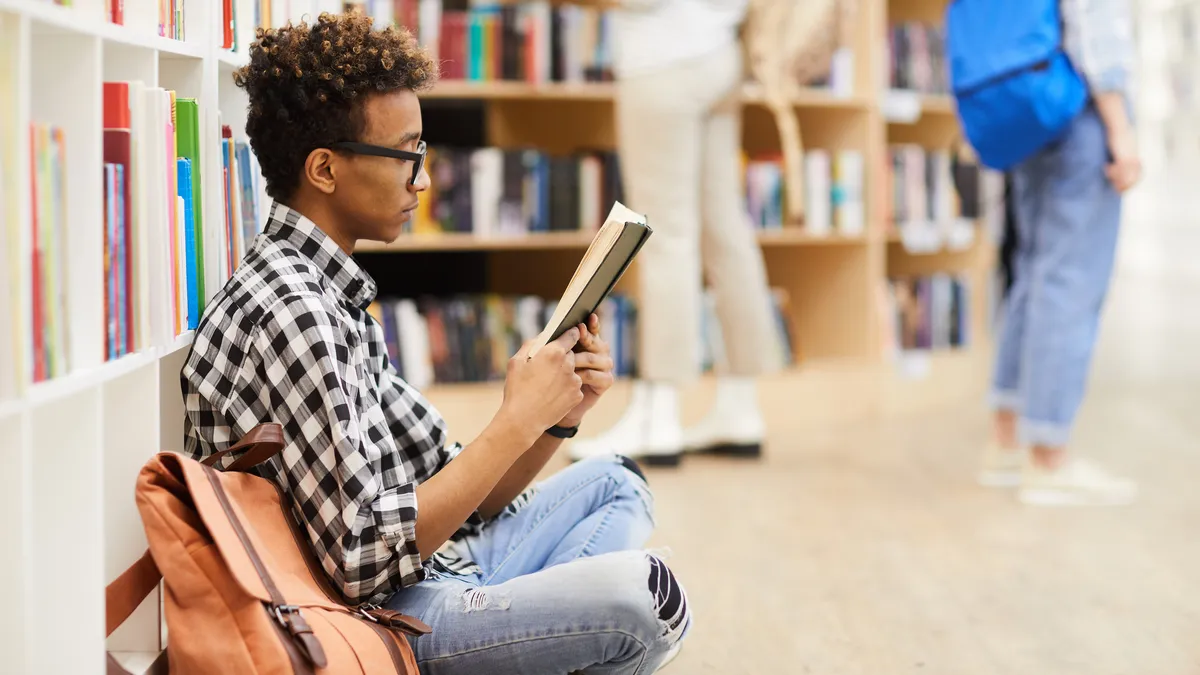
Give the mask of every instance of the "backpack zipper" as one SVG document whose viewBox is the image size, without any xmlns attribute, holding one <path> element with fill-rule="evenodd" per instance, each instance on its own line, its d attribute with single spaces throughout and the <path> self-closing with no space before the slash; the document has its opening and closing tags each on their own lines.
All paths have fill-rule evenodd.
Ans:
<svg viewBox="0 0 1200 675">
<path fill-rule="evenodd" d="M 1061 50 L 1056 50 L 1048 56 L 1027 64 L 1020 65 L 992 76 L 982 81 L 965 88 L 955 90 L 955 95 L 959 97 L 968 97 L 999 82 L 1027 72 L 1043 70 L 1049 67 L 1051 61 Z"/>
</svg>

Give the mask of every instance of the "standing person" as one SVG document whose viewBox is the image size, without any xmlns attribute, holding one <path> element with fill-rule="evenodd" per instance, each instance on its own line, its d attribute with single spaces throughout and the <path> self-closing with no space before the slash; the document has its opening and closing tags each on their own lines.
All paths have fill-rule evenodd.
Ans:
<svg viewBox="0 0 1200 675">
<path fill-rule="evenodd" d="M 614 452 L 657 464 L 676 464 L 683 450 L 716 450 L 758 456 L 765 432 L 754 378 L 779 367 L 780 359 L 764 265 L 751 223 L 742 206 L 740 89 L 744 79 L 743 57 L 737 32 L 746 15 L 747 0 L 630 0 L 614 12 L 617 133 L 625 190 L 631 208 L 646 215 L 655 232 L 638 255 L 638 323 L 640 334 L 639 374 L 628 409 L 616 426 L 598 437 L 574 442 L 569 453 L 576 459 Z M 715 403 L 700 425 L 684 430 L 680 419 L 680 389 L 699 376 L 702 291 L 705 276 L 714 291 L 727 357 L 728 375 L 718 378 Z"/>
<path fill-rule="evenodd" d="M 1141 166 L 1131 118 L 1133 36 L 1131 16 L 1126 0 L 1063 0 L 1059 3 L 1035 3 L 1047 13 L 1060 12 L 1066 65 L 1081 81 L 1080 108 L 1060 134 L 1011 168 L 1017 238 L 1013 261 L 1013 280 L 1004 308 L 993 380 L 994 436 L 984 455 L 981 482 L 991 485 L 1020 485 L 1019 499 L 1030 504 L 1122 504 L 1135 498 L 1136 484 L 1112 475 L 1092 463 L 1074 456 L 1068 449 L 1069 436 L 1084 394 L 1098 329 L 1100 313 L 1110 282 L 1118 236 L 1123 193 L 1140 180 Z M 1013 23 L 997 18 L 1014 14 L 1009 3 L 992 3 L 992 21 L 979 23 L 982 31 L 1002 31 Z M 1033 77 L 1053 77 L 1058 64 L 1053 55 Z M 1060 104 L 1067 84 L 1040 101 L 1048 105 Z M 959 36 L 963 49 L 987 49 L 971 37 Z"/>
<path fill-rule="evenodd" d="M 352 256 L 358 240 L 390 241 L 399 236 L 431 182 L 424 166 L 423 118 L 417 93 L 434 84 L 438 68 L 407 30 L 390 27 L 377 31 L 367 15 L 322 13 L 316 23 L 262 30 L 235 82 L 249 93 L 247 132 L 274 202 L 265 229 L 202 318 L 181 376 L 184 397 L 186 452 L 197 459 L 222 451 L 260 422 L 278 422 L 283 428 L 285 449 L 254 471 L 280 486 L 294 519 L 334 588 L 351 604 L 373 603 L 422 619 L 434 632 L 413 642 L 420 672 L 428 675 L 558 673 L 649 675 L 678 650 L 692 622 L 685 592 L 663 561 L 641 549 L 653 528 L 653 497 L 637 463 L 613 455 L 576 464 L 534 485 L 533 480 L 612 383 L 612 361 L 594 316 L 530 357 L 525 346 L 509 363 L 501 406 L 479 437 L 464 446 L 450 441 L 445 421 L 423 395 L 403 381 L 388 361 L 383 329 L 366 313 L 377 286 Z"/>
</svg>

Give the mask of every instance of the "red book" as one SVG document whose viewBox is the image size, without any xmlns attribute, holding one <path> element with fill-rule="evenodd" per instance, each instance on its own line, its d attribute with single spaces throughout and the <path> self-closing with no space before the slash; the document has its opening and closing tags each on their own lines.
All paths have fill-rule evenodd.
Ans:
<svg viewBox="0 0 1200 675">
<path fill-rule="evenodd" d="M 528 83 L 537 84 L 541 66 L 538 62 L 538 47 L 540 36 L 537 31 L 537 21 L 534 15 L 525 16 L 525 34 L 524 51 L 525 79 Z"/>
<path fill-rule="evenodd" d="M 103 128 L 131 129 L 131 117 L 129 101 L 129 88 L 127 82 L 103 82 Z"/>
<path fill-rule="evenodd" d="M 132 138 L 128 82 L 104 82 L 104 162 L 124 165 L 123 171 L 125 179 L 123 188 L 124 210 L 123 238 L 127 247 L 132 247 L 132 213 L 133 209 L 132 190 Z M 124 344 L 119 346 L 119 353 L 132 353 L 135 349 L 133 307 L 133 283 L 131 250 L 126 248 L 126 262 L 122 271 L 124 290 L 123 297 L 128 300 L 124 304 L 123 311 L 126 339 Z M 110 247 L 112 242 L 105 242 Z"/>
<path fill-rule="evenodd" d="M 223 28 L 223 48 L 230 49 L 233 47 L 233 35 L 234 31 L 233 14 L 233 7 L 232 0 L 223 0 L 223 20 L 222 24 Z"/>
</svg>

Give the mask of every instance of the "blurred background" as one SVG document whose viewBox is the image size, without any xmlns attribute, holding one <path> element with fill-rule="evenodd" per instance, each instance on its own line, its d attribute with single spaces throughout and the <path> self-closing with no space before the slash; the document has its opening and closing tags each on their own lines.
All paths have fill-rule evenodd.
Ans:
<svg viewBox="0 0 1200 675">
<path fill-rule="evenodd" d="M 1200 1 L 1130 0 L 1136 45 L 1135 121 L 1145 177 L 1125 198 L 1117 260 L 1089 385 L 1070 445 L 1140 484 L 1138 501 L 1122 508 L 1057 510 L 1023 506 L 1010 490 L 980 488 L 974 477 L 991 429 L 986 401 L 1003 285 L 1004 178 L 977 165 L 963 141 L 944 70 L 943 0 L 858 0 L 826 72 L 788 94 L 803 140 L 805 219 L 792 218 L 785 196 L 781 134 L 762 86 L 749 73 L 737 93 L 743 124 L 739 162 L 745 215 L 764 259 L 781 371 L 756 382 L 766 433 L 761 458 L 687 456 L 679 467 L 649 472 L 658 508 L 655 540 L 688 590 L 697 620 L 673 673 L 1181 674 L 1200 672 L 1200 490 L 1200 417 L 1200 189 Z M 154 451 L 182 449 L 178 372 L 192 340 L 185 309 L 190 296 L 211 297 L 230 274 L 265 216 L 266 196 L 244 133 L 246 97 L 232 82 L 258 26 L 276 26 L 324 11 L 361 11 L 410 28 L 442 61 L 443 81 L 422 97 L 433 184 L 410 231 L 391 244 L 363 243 L 356 255 L 381 285 L 375 312 L 404 378 L 424 391 L 447 418 L 453 437 L 467 442 L 489 421 L 501 397 L 504 362 L 523 338 L 539 331 L 612 201 L 624 199 L 612 65 L 612 3 L 322 0 L 124 0 L 119 16 L 106 0 L 0 0 L 0 318 L 0 401 L 0 522 L 5 538 L 2 647 L 13 673 L 93 673 L 101 669 L 103 588 L 146 547 L 131 492 L 138 469 Z M 194 281 L 166 251 L 187 255 L 170 229 L 148 227 L 141 243 L 108 238 L 116 216 L 102 208 L 119 175 L 103 144 L 111 82 L 181 102 L 179 158 L 191 159 L 207 257 Z M 588 420 L 588 433 L 600 433 L 625 415 L 640 368 L 637 266 L 602 309 L 622 378 Z M 701 379 L 679 391 L 683 424 L 695 423 L 712 405 L 727 362 L 711 296 L 706 296 L 699 332 Z M 163 647 L 157 598 L 106 643 L 135 662 Z M 104 275 L 111 263 L 132 270 L 126 285 Z M 118 286 L 127 299 L 107 305 Z"/>
</svg>

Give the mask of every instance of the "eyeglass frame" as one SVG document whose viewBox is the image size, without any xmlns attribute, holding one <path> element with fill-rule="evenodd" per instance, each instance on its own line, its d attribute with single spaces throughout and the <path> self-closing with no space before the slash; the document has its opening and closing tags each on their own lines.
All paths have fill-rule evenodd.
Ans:
<svg viewBox="0 0 1200 675">
<path fill-rule="evenodd" d="M 415 185 L 423 169 L 427 156 L 427 148 L 426 141 L 419 140 L 416 152 L 358 142 L 348 141 L 339 142 L 332 144 L 331 149 L 340 150 L 360 155 L 386 157 L 414 162 L 413 173 L 408 185 Z"/>
</svg>

